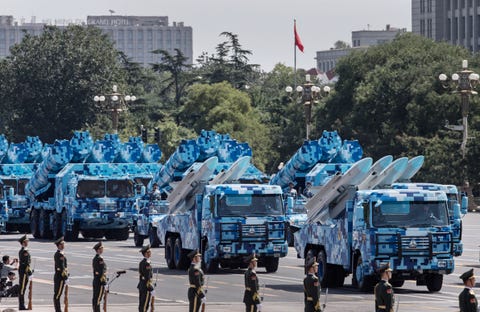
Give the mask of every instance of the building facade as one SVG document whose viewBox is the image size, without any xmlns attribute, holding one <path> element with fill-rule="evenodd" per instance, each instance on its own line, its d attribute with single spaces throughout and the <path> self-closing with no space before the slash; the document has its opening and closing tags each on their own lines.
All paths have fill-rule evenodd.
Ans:
<svg viewBox="0 0 480 312">
<path fill-rule="evenodd" d="M 151 51 L 158 50 L 167 50 L 171 55 L 175 54 L 175 49 L 180 50 L 187 59 L 187 63 L 193 64 L 193 47 L 192 28 L 188 26 L 184 26 L 183 22 L 174 22 L 169 26 L 167 16 L 120 16 L 110 15 L 106 16 L 88 16 L 86 25 L 91 25 L 99 28 L 110 37 L 118 50 L 124 52 L 133 62 L 137 62 L 146 67 L 153 63 L 158 63 L 160 60 L 160 55 L 151 53 Z M 33 35 L 40 35 L 43 31 L 44 27 L 48 23 L 36 23 L 33 18 L 31 23 L 15 22 L 13 16 L 0 16 L 0 57 L 8 56 L 10 47 L 15 44 L 21 42 L 26 33 Z M 66 27 L 62 25 L 56 25 L 59 27 Z"/>
<path fill-rule="evenodd" d="M 436 41 L 442 41 L 450 43 L 453 45 L 463 46 L 473 52 L 480 51 L 479 39 L 480 33 L 480 0 L 412 0 L 412 32 Z"/>
<path fill-rule="evenodd" d="M 316 58 L 317 69 L 321 72 L 326 73 L 334 69 L 339 59 L 351 53 L 352 51 L 365 49 L 371 46 L 374 46 L 392 41 L 399 34 L 406 32 L 406 29 L 401 29 L 390 27 L 390 25 L 386 25 L 386 30 L 368 30 L 352 31 L 352 47 L 339 49 L 334 49 L 319 51 L 316 52 Z"/>
</svg>

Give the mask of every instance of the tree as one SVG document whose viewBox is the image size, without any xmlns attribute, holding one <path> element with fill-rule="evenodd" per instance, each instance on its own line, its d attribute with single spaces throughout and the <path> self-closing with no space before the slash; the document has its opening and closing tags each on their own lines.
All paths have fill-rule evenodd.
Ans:
<svg viewBox="0 0 480 312">
<path fill-rule="evenodd" d="M 71 26 L 61 29 L 51 26 L 46 26 L 42 35 L 36 36 L 26 34 L 21 43 L 11 48 L 11 55 L 5 59 L 0 67 L 0 96 L 2 100 L 1 107 L 4 112 L 10 112 L 3 119 L 2 125 L 9 138 L 22 141 L 27 135 L 37 135 L 45 142 L 52 142 L 56 139 L 69 137 L 72 131 L 95 123 L 97 115 L 102 108 L 96 107 L 92 97 L 96 94 L 111 89 L 113 83 L 120 85 L 124 82 L 124 74 L 118 60 L 118 54 L 109 38 L 98 29 L 93 27 Z"/>
<path fill-rule="evenodd" d="M 216 50 L 217 54 L 210 55 L 203 53 L 197 60 L 200 66 L 199 69 L 200 74 L 207 83 L 217 83 L 225 81 L 229 82 L 231 85 L 238 89 L 244 89 L 245 87 L 255 83 L 258 78 L 258 65 L 249 64 L 249 56 L 253 53 L 249 50 L 243 49 L 238 39 L 238 35 L 228 32 L 223 32 L 219 35 L 226 37 L 227 40 L 217 45 Z"/>
<path fill-rule="evenodd" d="M 272 140 L 270 140 L 268 128 L 260 122 L 258 111 L 252 108 L 248 94 L 242 91 L 236 90 L 226 82 L 209 85 L 201 84 L 197 84 L 190 87 L 187 99 L 182 114 L 182 119 L 186 128 L 193 128 L 197 134 L 203 129 L 214 130 L 220 133 L 227 133 L 240 142 L 248 142 L 252 148 L 254 155 L 254 161 L 259 169 L 264 170 L 269 158 L 276 155 L 270 155 Z"/>
<path fill-rule="evenodd" d="M 460 173 L 460 161 L 458 133 L 444 131 L 445 120 L 455 121 L 461 117 L 458 95 L 443 91 L 437 76 L 442 72 L 452 73 L 458 70 L 459 60 L 468 56 L 469 52 L 462 48 L 452 46 L 445 43 L 436 43 L 428 39 L 412 34 L 405 34 L 396 38 L 393 42 L 353 53 L 339 61 L 336 69 L 340 79 L 335 87 L 335 91 L 327 102 L 325 107 L 316 115 L 317 123 L 323 124 L 323 128 L 338 130 L 341 136 L 346 139 L 352 138 L 358 139 L 367 155 L 377 158 L 389 154 L 396 156 L 425 154 L 426 162 L 422 170 L 426 177 L 439 178 L 434 182 L 445 183 L 459 183 L 463 178 Z M 433 173 L 441 165 L 442 173 Z"/>
<path fill-rule="evenodd" d="M 334 49 L 345 49 L 350 48 L 350 46 L 347 42 L 339 40 L 334 43 Z"/>
</svg>

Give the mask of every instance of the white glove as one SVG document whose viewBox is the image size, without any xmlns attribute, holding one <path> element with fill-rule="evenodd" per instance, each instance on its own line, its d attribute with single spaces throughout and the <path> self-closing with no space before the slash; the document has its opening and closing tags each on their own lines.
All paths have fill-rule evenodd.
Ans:
<svg viewBox="0 0 480 312">
<path fill-rule="evenodd" d="M 67 278 L 68 279 L 64 280 L 64 285 L 69 285 L 69 279 Z"/>
<path fill-rule="evenodd" d="M 201 300 L 202 305 L 203 304 L 206 304 L 206 297 L 203 297 Z"/>
<path fill-rule="evenodd" d="M 262 304 L 257 304 L 256 307 L 258 312 L 262 311 Z"/>
</svg>

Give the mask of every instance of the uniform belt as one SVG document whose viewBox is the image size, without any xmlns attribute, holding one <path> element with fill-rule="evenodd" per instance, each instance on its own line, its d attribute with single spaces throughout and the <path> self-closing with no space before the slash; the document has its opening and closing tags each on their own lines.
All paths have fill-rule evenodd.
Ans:
<svg viewBox="0 0 480 312">
<path fill-rule="evenodd" d="M 311 297 L 307 297 L 306 300 L 309 301 L 313 301 L 313 298 Z"/>
<path fill-rule="evenodd" d="M 192 288 L 197 288 L 196 285 L 192 284 L 190 284 L 189 287 Z"/>
<path fill-rule="evenodd" d="M 386 305 L 378 305 L 377 307 L 380 309 L 386 309 Z"/>
<path fill-rule="evenodd" d="M 251 288 L 250 287 L 246 287 L 245 290 L 250 291 L 251 291 Z"/>
</svg>

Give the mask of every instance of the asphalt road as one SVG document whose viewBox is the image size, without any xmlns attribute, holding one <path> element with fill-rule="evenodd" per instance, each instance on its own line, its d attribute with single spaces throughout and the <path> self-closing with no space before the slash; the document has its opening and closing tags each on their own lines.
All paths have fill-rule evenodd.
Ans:
<svg viewBox="0 0 480 312">
<path fill-rule="evenodd" d="M 416 286 L 414 281 L 406 281 L 403 287 L 395 289 L 396 298 L 400 303 L 398 311 L 458 311 L 457 297 L 463 288 L 459 275 L 470 268 L 476 268 L 476 274 L 480 276 L 479 247 L 478 234 L 480 230 L 480 213 L 470 213 L 463 219 L 464 229 L 463 236 L 464 254 L 456 259 L 456 268 L 454 273 L 444 277 L 443 289 L 436 293 L 429 293 L 425 286 Z M 138 263 L 142 258 L 138 248 L 134 246 L 133 237 L 126 241 L 104 241 L 104 257 L 112 280 L 116 271 L 123 270 L 128 271 L 110 283 L 109 310 L 120 311 L 132 311 L 137 309 L 138 301 L 138 293 L 136 287 L 138 279 Z M 265 284 L 262 293 L 264 298 L 263 311 L 303 311 L 303 259 L 297 259 L 294 248 L 290 248 L 288 257 L 281 259 L 278 272 L 268 275 L 262 267 L 258 269 L 260 284 Z M 67 242 L 65 250 L 70 274 L 69 303 L 70 312 L 81 311 L 91 311 L 91 261 L 94 255 L 94 241 L 81 240 L 77 242 Z M 188 304 L 186 296 L 188 284 L 186 271 L 168 270 L 164 258 L 164 248 L 155 248 L 151 256 L 157 281 L 155 311 L 188 311 Z M 31 239 L 29 248 L 32 256 L 32 264 L 35 270 L 33 289 L 33 311 L 53 311 L 53 257 L 56 247 L 51 241 Z M 208 276 L 207 311 L 245 311 L 244 306 L 241 302 L 243 295 L 243 270 L 224 270 L 217 274 Z M 373 294 L 359 292 L 351 286 L 351 278 L 347 277 L 345 287 L 338 289 L 329 289 L 328 299 L 326 311 L 353 312 L 373 311 Z M 5 234 L 0 236 L 0 255 L 8 254 L 12 257 L 17 257 L 20 245 L 17 241 L 19 234 Z M 8 298 L 0 301 L 0 311 L 10 307 L 17 308 L 17 298 Z"/>
</svg>

